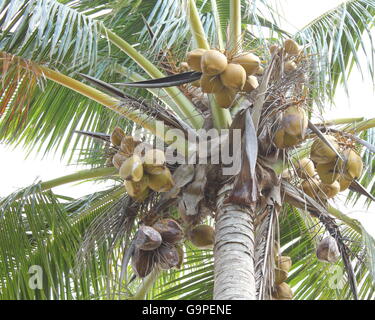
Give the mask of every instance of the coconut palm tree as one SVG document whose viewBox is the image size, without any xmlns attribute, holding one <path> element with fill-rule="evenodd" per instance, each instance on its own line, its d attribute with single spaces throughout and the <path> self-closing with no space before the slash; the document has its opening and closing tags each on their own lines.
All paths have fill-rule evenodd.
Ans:
<svg viewBox="0 0 375 320">
<path fill-rule="evenodd" d="M 344 187 L 338 183 L 349 179 L 348 201 L 375 200 L 373 119 L 337 119 L 316 123 L 311 116 L 324 115 L 324 106 L 333 99 L 337 87 L 345 84 L 354 66 L 373 75 L 373 46 L 370 29 L 375 15 L 375 2 L 371 0 L 349 0 L 316 19 L 293 35 L 278 27 L 277 12 L 268 1 L 232 1 L 157 0 L 137 1 L 1 0 L 0 5 L 0 43 L 1 63 L 0 134 L 3 142 L 46 153 L 57 150 L 71 162 L 86 165 L 88 169 L 52 180 L 35 183 L 0 200 L 0 295 L 2 299 L 248 299 L 291 299 L 289 287 L 293 288 L 295 299 L 374 299 L 374 241 L 359 222 L 340 212 L 330 198 Z M 123 138 L 136 145 L 135 130 L 143 132 L 143 143 L 155 149 L 157 138 L 186 156 L 193 156 L 186 138 L 189 133 L 199 138 L 201 128 L 228 129 L 224 142 L 241 165 L 235 173 L 223 175 L 224 164 L 162 164 L 162 169 L 172 173 L 168 190 L 154 187 L 141 197 L 122 185 L 136 180 L 124 167 L 128 160 L 134 161 L 133 150 L 116 164 L 117 155 L 130 147 Z M 249 92 L 232 93 L 231 108 L 222 108 L 217 94 L 205 94 L 194 86 L 194 81 L 203 81 L 206 71 L 185 71 L 186 53 L 196 48 L 215 50 L 231 62 L 250 51 L 259 56 L 262 67 L 255 70 Z M 54 193 L 52 188 L 68 183 L 86 181 L 112 181 L 112 187 L 75 199 Z M 177 143 L 158 129 L 159 120 L 169 129 L 177 129 L 183 134 Z M 324 174 L 321 158 L 328 155 L 335 165 Z M 362 174 L 351 174 L 350 158 L 355 157 L 355 172 L 363 164 Z M 202 245 L 196 235 L 200 227 L 208 240 Z M 136 167 L 152 179 L 146 163 Z M 242 89 L 245 83 L 237 74 L 232 80 Z M 235 129 L 240 129 L 240 139 L 234 146 Z M 365 54 L 365 66 L 359 54 Z"/>
</svg>

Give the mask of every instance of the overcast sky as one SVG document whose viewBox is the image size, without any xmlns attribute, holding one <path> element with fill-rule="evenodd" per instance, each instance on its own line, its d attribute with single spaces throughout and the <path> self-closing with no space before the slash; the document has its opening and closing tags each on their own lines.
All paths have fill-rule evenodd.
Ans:
<svg viewBox="0 0 375 320">
<path fill-rule="evenodd" d="M 3 145 L 0 145 L 0 165 L 1 169 L 0 182 L 0 197 L 7 195 L 18 188 L 26 186 L 32 183 L 37 179 L 46 180 L 54 178 L 75 172 L 78 168 L 74 166 L 67 166 L 56 157 L 50 156 L 42 160 L 38 154 L 34 154 L 25 160 L 25 153 L 20 147 L 13 150 Z M 350 94 L 349 101 L 342 89 L 338 91 L 336 101 L 336 107 L 328 108 L 325 115 L 325 119 L 363 116 L 367 118 L 375 118 L 375 98 L 371 81 L 366 78 L 364 82 L 358 72 L 353 72 L 349 82 Z M 312 1 L 290 0 L 281 0 L 277 2 L 283 5 L 283 13 L 289 23 L 282 26 L 289 31 L 293 32 L 302 27 L 317 16 L 341 3 L 339 0 L 318 0 Z M 349 215 L 358 219 L 365 224 L 366 228 L 375 236 L 375 205 L 372 205 L 367 213 L 361 204 L 357 205 L 353 208 L 344 206 L 345 194 L 341 194 L 336 201 L 339 208 Z M 53 189 L 55 193 L 76 197 L 91 192 L 91 184 L 87 183 L 77 186 L 67 185 Z"/>
</svg>

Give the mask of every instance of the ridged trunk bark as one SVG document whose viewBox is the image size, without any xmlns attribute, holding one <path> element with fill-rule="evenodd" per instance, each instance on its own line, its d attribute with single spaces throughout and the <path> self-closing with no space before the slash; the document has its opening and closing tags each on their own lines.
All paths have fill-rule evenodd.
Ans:
<svg viewBox="0 0 375 320">
<path fill-rule="evenodd" d="M 231 184 L 227 184 L 218 192 L 215 231 L 214 266 L 215 277 L 214 288 L 214 300 L 256 300 L 256 289 L 254 265 L 254 231 L 253 216 L 251 212 L 248 208 L 234 204 L 225 204 L 224 201 L 234 186 Z"/>
</svg>

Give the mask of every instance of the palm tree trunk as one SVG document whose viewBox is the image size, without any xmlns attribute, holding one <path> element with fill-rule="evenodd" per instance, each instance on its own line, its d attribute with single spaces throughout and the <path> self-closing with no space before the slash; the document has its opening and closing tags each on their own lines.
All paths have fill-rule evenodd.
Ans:
<svg viewBox="0 0 375 320">
<path fill-rule="evenodd" d="M 236 204 L 223 203 L 234 186 L 231 184 L 226 184 L 218 193 L 215 232 L 214 265 L 215 272 L 214 293 L 214 300 L 256 300 L 256 288 L 254 266 L 254 232 L 253 215 L 250 209 Z"/>
</svg>

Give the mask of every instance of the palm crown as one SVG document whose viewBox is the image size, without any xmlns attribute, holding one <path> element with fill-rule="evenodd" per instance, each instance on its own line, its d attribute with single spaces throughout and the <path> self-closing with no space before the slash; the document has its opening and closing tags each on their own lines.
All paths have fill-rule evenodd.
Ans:
<svg viewBox="0 0 375 320">
<path fill-rule="evenodd" d="M 0 108 L 0 138 L 11 144 L 22 143 L 26 148 L 50 151 L 62 146 L 62 154 L 90 168 L 75 174 L 35 184 L 1 199 L 0 245 L 0 291 L 2 299 L 90 299 L 107 298 L 126 299 L 147 297 L 153 299 L 291 298 L 281 293 L 286 282 L 293 288 L 295 299 L 373 298 L 374 242 L 359 222 L 342 214 L 330 201 L 333 184 L 340 190 L 345 177 L 350 187 L 348 199 L 354 202 L 361 196 L 374 200 L 373 161 L 373 135 L 374 119 L 337 119 L 323 124 L 308 122 L 308 117 L 323 111 L 325 101 L 332 99 L 339 84 L 345 85 L 352 66 L 365 69 L 357 54 L 360 49 L 365 53 L 368 71 L 373 74 L 373 48 L 364 45 L 364 35 L 371 37 L 375 3 L 369 0 L 350 0 L 321 16 L 293 35 L 279 28 L 276 19 L 268 19 L 262 14 L 266 8 L 270 18 L 277 14 L 267 1 L 101 1 L 3 0 L 0 5 L 0 65 L 2 73 Z M 122 143 L 124 137 L 134 136 L 134 129 L 145 128 L 144 141 L 152 148 L 156 135 L 168 144 L 172 143 L 157 131 L 157 121 L 188 134 L 199 128 L 242 129 L 241 170 L 229 178 L 221 175 L 221 165 L 164 165 L 162 171 L 174 174 L 162 187 L 149 184 L 155 173 L 143 163 L 136 172 L 122 166 L 130 159 L 134 160 L 133 151 L 120 157 L 130 146 Z M 222 104 L 212 86 L 212 77 L 219 77 L 228 91 L 232 82 L 204 69 L 184 72 L 186 56 L 193 48 L 210 49 L 225 56 L 226 63 L 247 68 L 236 60 L 251 52 L 259 57 L 264 70 L 257 68 L 243 77 L 235 75 L 229 103 Z M 53 194 L 53 187 L 67 183 L 94 179 L 114 181 L 113 187 L 75 199 Z M 42 266 L 43 288 L 37 291 L 30 286 L 30 266 Z M 334 262 L 343 273 L 344 282 L 332 286 L 333 264 L 318 262 L 316 255 L 317 245 L 319 259 Z M 138 198 L 132 187 L 147 175 L 147 193 Z M 356 162 L 364 165 L 363 170 L 347 168 L 350 151 L 357 155 Z M 209 239 L 205 246 L 195 241 L 200 227 Z M 286 38 L 294 38 L 300 45 L 294 53 L 287 48 Z M 178 235 L 172 240 L 166 240 L 166 224 Z M 290 256 L 293 263 L 284 270 L 280 260 Z M 251 76 L 253 81 L 247 93 L 242 89 Z M 178 145 L 178 152 L 186 151 L 186 140 Z M 203 223 L 215 227 L 215 241 L 210 227 L 198 226 Z M 256 26 L 259 34 L 253 35 L 248 26 Z M 330 161 L 323 161 L 320 156 L 331 153 Z M 204 247 L 211 247 L 215 243 L 214 255 Z M 324 252 L 324 244 L 330 248 L 328 257 Z M 192 85 L 199 78 L 201 89 Z M 323 235 L 331 237 L 318 244 Z M 204 88 L 204 76 L 210 79 Z M 114 139 L 117 131 L 121 140 Z M 127 273 L 138 275 L 136 280 Z M 231 263 L 231 253 L 236 261 Z"/>
</svg>

